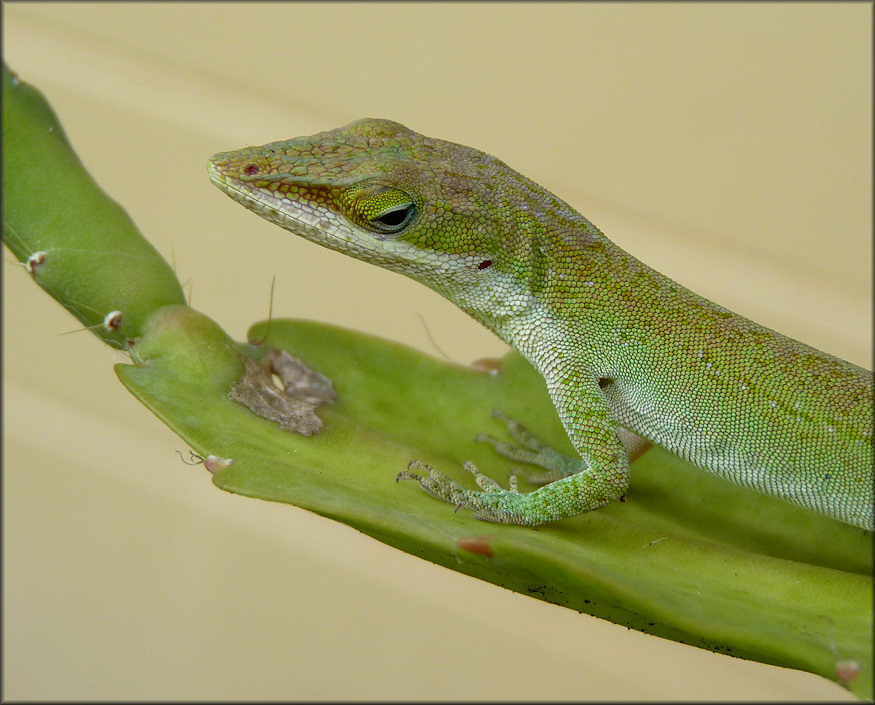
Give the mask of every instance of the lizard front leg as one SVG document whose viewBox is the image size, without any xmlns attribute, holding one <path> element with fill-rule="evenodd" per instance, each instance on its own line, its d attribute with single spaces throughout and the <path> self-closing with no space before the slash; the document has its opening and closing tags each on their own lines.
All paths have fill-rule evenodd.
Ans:
<svg viewBox="0 0 875 705">
<path fill-rule="evenodd" d="M 538 466 L 544 468 L 545 472 L 527 473 L 523 476 L 528 483 L 536 485 L 544 485 L 581 471 L 581 456 L 572 457 L 559 452 L 537 439 L 518 421 L 499 410 L 493 410 L 493 417 L 505 423 L 508 433 L 513 438 L 514 444 L 500 440 L 489 434 L 479 432 L 475 437 L 475 441 L 488 443 L 502 456 L 512 460 Z M 617 430 L 630 463 L 652 447 L 652 442 L 621 426 L 617 426 Z"/>
<path fill-rule="evenodd" d="M 580 457 L 568 460 L 562 471 L 564 476 L 530 493 L 520 493 L 513 478 L 509 490 L 482 474 L 471 462 L 464 465 L 474 475 L 480 491 L 466 489 L 443 474 L 418 461 L 413 461 L 409 469 L 399 474 L 397 480 L 414 479 L 429 494 L 458 508 L 472 509 L 475 518 L 498 523 L 537 525 L 573 516 L 597 509 L 622 497 L 628 488 L 629 478 L 628 458 L 617 430 L 617 425 L 596 380 L 584 370 L 565 364 L 563 372 L 555 372 L 548 376 L 548 387 L 560 418 Z M 421 475 L 413 470 L 425 471 Z"/>
</svg>

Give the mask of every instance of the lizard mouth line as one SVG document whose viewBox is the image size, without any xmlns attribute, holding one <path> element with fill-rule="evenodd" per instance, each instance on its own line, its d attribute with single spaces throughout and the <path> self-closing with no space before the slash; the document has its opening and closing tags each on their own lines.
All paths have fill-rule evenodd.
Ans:
<svg viewBox="0 0 875 705">
<path fill-rule="evenodd" d="M 250 210 L 270 221 L 310 241 L 333 249 L 330 243 L 341 238 L 332 237 L 326 223 L 313 223 L 266 201 L 265 197 L 261 197 L 237 185 L 234 180 L 221 173 L 211 161 L 208 169 L 209 177 L 212 183 L 234 200 L 240 203 Z"/>
<path fill-rule="evenodd" d="M 222 190 L 227 192 L 231 188 L 226 176 L 220 172 L 211 160 L 208 165 L 208 174 L 211 182 Z"/>
<path fill-rule="evenodd" d="M 209 165 L 209 177 L 212 183 L 229 196 L 235 200 L 250 208 L 261 210 L 268 206 L 263 200 L 258 198 L 252 193 L 242 188 L 236 184 L 224 174 L 219 171 L 211 162 Z"/>
</svg>

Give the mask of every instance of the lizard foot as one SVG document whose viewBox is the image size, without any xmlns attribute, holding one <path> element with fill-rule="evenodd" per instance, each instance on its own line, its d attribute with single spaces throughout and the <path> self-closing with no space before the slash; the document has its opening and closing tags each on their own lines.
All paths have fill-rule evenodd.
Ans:
<svg viewBox="0 0 875 705">
<path fill-rule="evenodd" d="M 502 488 L 496 481 L 480 472 L 478 468 L 469 460 L 464 463 L 465 469 L 472 473 L 480 491 L 466 489 L 444 474 L 419 460 L 410 460 L 408 469 L 397 474 L 396 481 L 407 480 L 414 480 L 419 482 L 421 488 L 434 497 L 459 509 L 472 509 L 474 518 L 497 523 L 531 524 L 532 522 L 517 505 L 523 496 L 519 493 L 516 475 L 509 475 L 509 489 Z"/>
<path fill-rule="evenodd" d="M 533 436 L 522 424 L 499 410 L 493 410 L 493 418 L 505 422 L 508 432 L 517 444 L 498 440 L 489 434 L 481 433 L 475 436 L 476 441 L 490 443 L 499 454 L 509 459 L 545 468 L 546 472 L 527 474 L 523 475 L 527 482 L 537 485 L 544 485 L 577 473 L 585 469 L 587 465 L 581 458 L 565 456 L 546 445 Z"/>
</svg>

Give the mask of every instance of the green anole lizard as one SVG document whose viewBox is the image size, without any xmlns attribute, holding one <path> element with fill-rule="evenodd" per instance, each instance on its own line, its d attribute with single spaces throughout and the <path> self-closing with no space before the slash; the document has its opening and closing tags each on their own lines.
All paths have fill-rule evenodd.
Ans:
<svg viewBox="0 0 875 705">
<path fill-rule="evenodd" d="M 548 469 L 536 478 L 543 485 L 530 493 L 519 492 L 513 477 L 507 490 L 466 463 L 481 490 L 470 490 L 417 460 L 397 478 L 417 480 L 428 493 L 488 521 L 536 525 L 588 512 L 625 496 L 629 481 L 628 430 L 719 476 L 863 528 L 873 530 L 873 373 L 761 326 L 690 291 L 629 255 L 563 201 L 490 155 L 466 146 L 424 136 L 388 120 L 365 119 L 311 136 L 213 155 L 208 166 L 213 183 L 253 212 L 308 240 L 410 277 L 439 292 L 520 352 L 542 375 L 561 422 L 580 457 L 568 458 L 542 445 L 511 419 L 507 428 L 521 447 L 497 444 L 498 452 Z"/>
</svg>

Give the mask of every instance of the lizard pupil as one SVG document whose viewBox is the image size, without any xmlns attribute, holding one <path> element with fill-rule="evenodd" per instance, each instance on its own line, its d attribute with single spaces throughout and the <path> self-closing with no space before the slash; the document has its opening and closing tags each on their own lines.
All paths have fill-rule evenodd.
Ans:
<svg viewBox="0 0 875 705">
<path fill-rule="evenodd" d="M 379 224 L 385 230 L 394 232 L 399 230 L 404 227 L 410 219 L 415 207 L 411 204 L 406 204 L 388 211 L 378 217 L 374 218 L 372 222 Z"/>
</svg>

